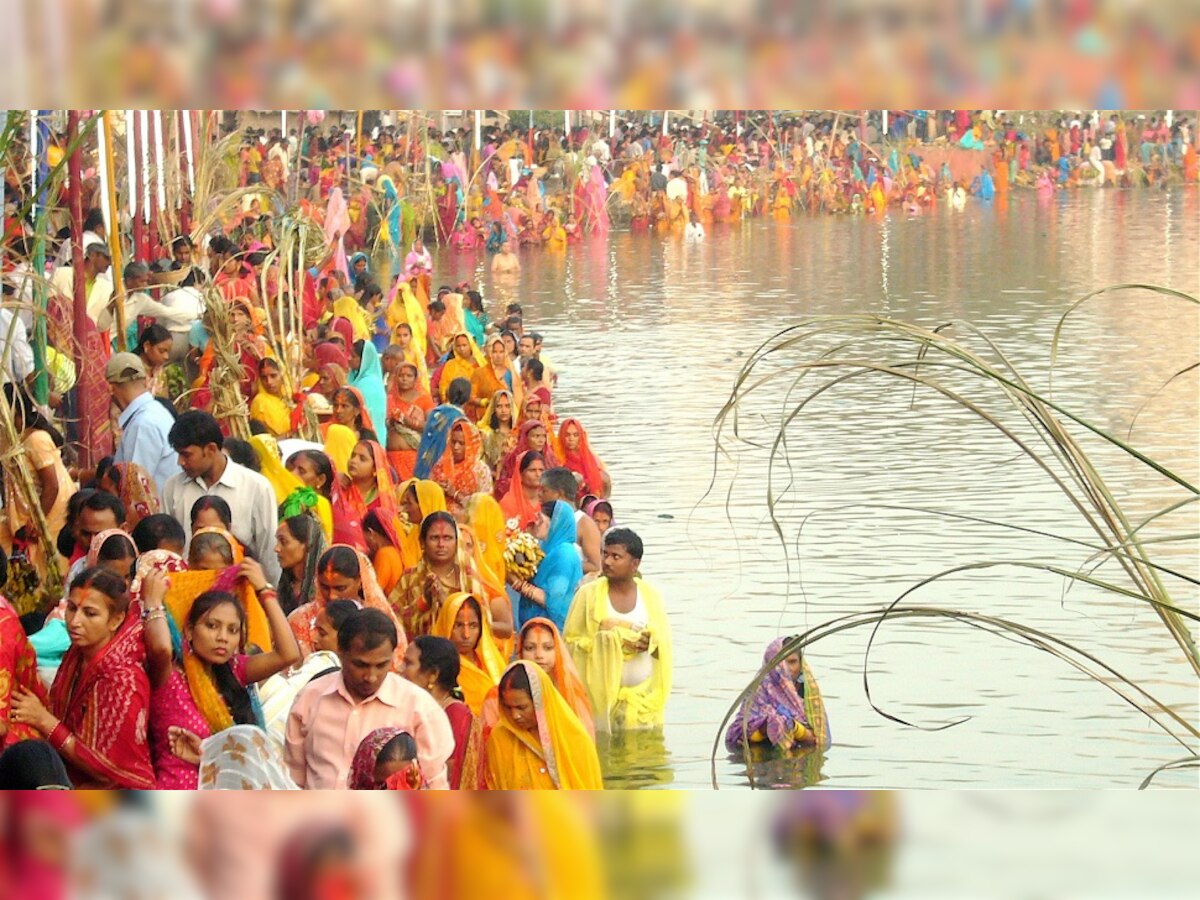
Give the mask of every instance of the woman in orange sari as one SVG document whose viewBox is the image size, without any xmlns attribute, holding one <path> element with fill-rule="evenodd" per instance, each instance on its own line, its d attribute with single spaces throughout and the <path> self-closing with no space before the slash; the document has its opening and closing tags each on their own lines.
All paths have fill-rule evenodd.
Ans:
<svg viewBox="0 0 1200 900">
<path fill-rule="evenodd" d="M 158 492 L 153 482 L 142 466 L 131 462 L 117 462 L 97 474 L 100 488 L 118 497 L 126 509 L 125 529 L 131 532 L 142 519 L 161 512 L 161 504 Z"/>
<path fill-rule="evenodd" d="M 559 631 L 551 620 L 537 616 L 525 623 L 518 634 L 516 642 L 517 658 L 533 662 L 549 675 L 555 687 L 585 727 L 590 735 L 594 737 L 594 723 L 591 705 L 587 690 L 576 670 L 570 652 Z"/>
<path fill-rule="evenodd" d="M 358 435 L 360 440 L 378 441 L 380 435 L 362 393 L 355 387 L 343 386 L 335 391 L 332 400 L 333 411 L 332 420 L 327 424 L 338 424 L 348 427 Z"/>
<path fill-rule="evenodd" d="M 445 451 L 431 472 L 431 479 L 440 485 L 445 493 L 448 510 L 460 520 L 465 516 L 465 505 L 471 495 L 482 492 L 489 494 L 493 487 L 491 473 L 482 457 L 482 439 L 477 428 L 465 418 L 456 421 L 451 427 L 450 437 Z"/>
<path fill-rule="evenodd" d="M 404 653 L 407 647 L 406 633 L 378 584 L 373 567 L 364 554 L 346 545 L 334 545 L 323 553 L 317 565 L 317 584 L 314 599 L 295 609 L 288 617 L 288 622 L 305 658 L 315 651 L 317 642 L 315 633 L 318 617 L 332 600 L 350 599 L 364 608 L 376 609 L 386 614 L 396 625 L 399 641 L 391 670 L 398 672 L 402 671 Z"/>
<path fill-rule="evenodd" d="M 499 503 L 507 521 L 516 519 L 518 528 L 525 530 L 531 527 L 541 509 L 540 493 L 541 477 L 546 468 L 543 456 L 536 451 L 526 451 L 517 461 L 513 478 L 509 490 Z"/>
<path fill-rule="evenodd" d="M 362 523 L 364 538 L 369 550 L 369 554 L 381 588 L 386 596 L 394 590 L 404 572 L 404 567 L 400 550 L 400 539 L 397 528 L 399 519 L 382 514 L 379 509 L 369 509 L 363 518 Z"/>
<path fill-rule="evenodd" d="M 460 654 L 460 671 L 458 681 L 464 700 L 476 716 L 480 714 L 487 695 L 497 685 L 504 670 L 505 662 L 492 634 L 490 616 L 486 615 L 481 600 L 469 593 L 459 592 L 448 597 L 440 610 L 432 632 L 434 636 L 450 639 Z"/>
<path fill-rule="evenodd" d="M 488 410 L 487 408 L 498 392 L 508 392 L 511 402 L 515 398 L 516 407 L 520 408 L 523 397 L 523 385 L 514 363 L 510 360 L 502 338 L 498 335 L 494 335 L 485 341 L 484 351 L 487 360 L 471 374 L 472 390 L 472 399 L 481 411 L 478 421 L 482 421 Z"/>
<path fill-rule="evenodd" d="M 417 461 L 417 452 L 427 415 L 435 406 L 433 398 L 420 385 L 418 367 L 405 361 L 396 368 L 388 398 L 388 416 L 386 441 L 388 458 L 401 481 L 411 478 Z"/>
</svg>

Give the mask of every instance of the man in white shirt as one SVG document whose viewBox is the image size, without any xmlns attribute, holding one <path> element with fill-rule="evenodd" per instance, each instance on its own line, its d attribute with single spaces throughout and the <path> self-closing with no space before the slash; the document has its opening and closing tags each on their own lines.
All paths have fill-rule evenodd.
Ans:
<svg viewBox="0 0 1200 900">
<path fill-rule="evenodd" d="M 152 318 L 169 329 L 182 328 L 185 332 L 197 318 L 189 309 L 168 306 L 155 300 L 144 290 L 150 283 L 150 269 L 145 263 L 134 261 L 125 266 L 123 274 L 126 292 L 125 309 L 126 324 L 135 323 L 139 316 Z M 95 320 L 99 331 L 108 331 L 114 324 L 116 301 L 114 297 Z"/>
<path fill-rule="evenodd" d="M 0 308 L 0 384 L 11 382 L 24 384 L 33 371 L 34 364 L 33 354 L 25 324 L 15 310 L 5 307 Z M 6 303 L 15 291 L 11 284 L 5 283 L 2 288 Z"/>
<path fill-rule="evenodd" d="M 103 277 L 111 267 L 111 256 L 108 246 L 101 242 L 93 242 L 85 245 L 84 252 L 84 270 L 87 299 L 87 313 L 94 323 L 108 305 L 113 293 L 113 284 L 110 278 Z M 74 294 L 74 269 L 68 265 L 57 268 L 51 278 L 51 286 L 62 298 L 68 309 L 72 307 Z"/>
<path fill-rule="evenodd" d="M 107 244 L 107 234 L 102 211 L 96 208 L 89 210 L 83 224 L 82 245 L 85 249 L 92 243 Z M 73 255 L 71 238 L 67 238 L 60 246 L 59 251 L 54 260 L 54 268 L 71 267 Z"/>
<path fill-rule="evenodd" d="M 130 462 L 139 464 L 154 482 L 160 493 L 164 490 L 169 480 L 181 472 L 174 449 L 169 442 L 169 435 L 174 423 L 172 416 L 155 398 L 148 388 L 148 373 L 142 360 L 137 354 L 123 352 L 115 354 L 107 363 L 105 375 L 116 404 L 122 411 L 118 420 L 122 435 L 114 456 L 115 462 Z"/>
<path fill-rule="evenodd" d="M 274 550 L 278 518 L 275 492 L 267 478 L 232 461 L 223 450 L 224 437 L 216 420 L 210 413 L 190 409 L 179 416 L 169 434 L 170 444 L 177 454 L 181 473 L 170 478 L 163 490 L 162 498 L 164 511 L 182 524 L 190 539 L 190 512 L 196 500 L 205 495 L 219 496 L 227 502 L 232 514 L 232 532 L 255 557 L 272 583 L 278 580 L 280 569 Z"/>
</svg>

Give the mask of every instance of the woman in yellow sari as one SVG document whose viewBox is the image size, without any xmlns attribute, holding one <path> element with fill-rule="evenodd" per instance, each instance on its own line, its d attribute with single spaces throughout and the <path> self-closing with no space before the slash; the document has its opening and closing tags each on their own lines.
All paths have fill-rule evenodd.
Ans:
<svg viewBox="0 0 1200 900">
<path fill-rule="evenodd" d="M 494 790 L 602 790 L 603 782 L 596 746 L 584 726 L 555 688 L 548 674 L 534 663 L 521 659 L 510 666 L 500 679 L 500 720 L 488 739 L 486 754 L 487 786 Z"/>
<path fill-rule="evenodd" d="M 325 434 L 324 452 L 332 462 L 336 471 L 340 474 L 346 474 L 348 463 L 354 448 L 359 442 L 360 438 L 350 427 L 335 423 L 328 425 Z"/>
<path fill-rule="evenodd" d="M 332 508 L 329 500 L 314 488 L 308 486 L 296 475 L 286 468 L 281 458 L 278 445 L 274 438 L 264 435 L 256 435 L 249 439 L 260 462 L 260 472 L 270 483 L 275 493 L 281 520 L 309 511 L 313 511 L 320 523 L 327 542 L 332 540 L 333 527 Z"/>
<path fill-rule="evenodd" d="M 344 295 L 334 301 L 332 308 L 332 315 L 336 318 L 346 318 L 352 325 L 354 340 L 371 340 L 373 328 L 370 316 L 353 295 Z"/>
<path fill-rule="evenodd" d="M 471 497 L 467 505 L 467 523 L 472 530 L 475 540 L 475 549 L 487 570 L 498 584 L 504 584 L 506 575 L 505 551 L 506 543 L 506 526 L 503 512 L 498 501 L 490 494 L 479 493 Z"/>
<path fill-rule="evenodd" d="M 411 287 L 406 281 L 398 280 L 390 299 L 385 314 L 389 331 L 394 335 L 400 325 L 408 325 L 416 355 L 423 361 L 427 351 L 427 326 L 425 313 Z"/>
<path fill-rule="evenodd" d="M 446 499 L 442 486 L 431 480 L 411 478 L 399 485 L 396 492 L 404 530 L 400 537 L 399 547 L 404 568 L 408 570 L 416 566 L 422 557 L 422 547 L 419 533 L 421 524 L 428 515 L 440 511 L 447 511 Z"/>
<path fill-rule="evenodd" d="M 293 431 L 291 420 L 291 407 L 285 398 L 282 368 L 274 358 L 265 358 L 259 361 L 258 389 L 250 406 L 250 418 L 260 421 L 274 437 L 285 437 Z"/>
<path fill-rule="evenodd" d="M 439 612 L 432 632 L 434 636 L 446 638 L 454 644 L 460 655 L 459 685 L 462 690 L 465 701 L 476 716 L 480 714 L 487 695 L 497 685 L 504 670 L 504 659 L 492 634 L 490 615 L 485 615 L 482 601 L 470 593 L 460 592 L 448 597 Z"/>
<path fill-rule="evenodd" d="M 474 343 L 466 331 L 458 331 L 452 338 L 452 355 L 444 365 L 440 377 L 438 389 L 439 398 L 442 403 L 446 403 L 450 384 L 457 378 L 463 378 L 470 382 L 482 359 L 476 359 Z"/>
</svg>

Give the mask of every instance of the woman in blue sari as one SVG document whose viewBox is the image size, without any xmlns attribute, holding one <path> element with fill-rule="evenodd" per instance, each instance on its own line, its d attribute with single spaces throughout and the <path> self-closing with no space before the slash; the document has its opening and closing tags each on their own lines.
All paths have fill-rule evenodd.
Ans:
<svg viewBox="0 0 1200 900">
<path fill-rule="evenodd" d="M 373 274 L 371 270 L 370 261 L 366 253 L 356 252 L 350 257 L 348 264 L 351 281 L 356 289 L 373 280 Z"/>
<path fill-rule="evenodd" d="M 354 342 L 350 360 L 352 368 L 349 374 L 348 385 L 359 390 L 365 401 L 371 419 L 377 428 L 382 428 L 387 419 L 387 400 L 381 362 L 375 346 L 369 341 L 358 340 Z"/>
<path fill-rule="evenodd" d="M 573 510 L 564 501 L 555 501 L 551 504 L 543 504 L 543 510 L 533 529 L 533 533 L 538 539 L 545 554 L 531 582 L 511 578 L 510 585 L 519 597 L 517 609 L 517 627 L 539 616 L 550 619 L 562 631 L 576 589 L 583 576 L 582 561 L 576 541 L 576 522 Z"/>
</svg>

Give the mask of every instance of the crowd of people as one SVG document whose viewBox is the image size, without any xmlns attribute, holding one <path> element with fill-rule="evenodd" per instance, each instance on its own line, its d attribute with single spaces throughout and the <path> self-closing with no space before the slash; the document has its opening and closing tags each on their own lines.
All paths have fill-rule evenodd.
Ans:
<svg viewBox="0 0 1200 900">
<path fill-rule="evenodd" d="M 636 232 L 674 233 L 702 239 L 705 225 L 757 218 L 787 219 L 804 212 L 880 212 L 892 206 L 914 214 L 941 201 L 961 207 L 970 196 L 987 201 L 1017 186 L 1050 190 L 1092 185 L 1196 183 L 1199 172 L 1192 122 L 1123 113 L 1067 115 L 1025 123 L 1016 116 L 987 110 L 920 111 L 896 110 L 885 123 L 878 113 L 865 119 L 833 113 L 747 117 L 727 113 L 710 120 L 684 120 L 666 128 L 620 119 L 610 129 L 581 124 L 569 129 L 495 126 L 483 130 L 478 150 L 471 130 L 462 128 L 413 136 L 402 127 L 376 126 L 360 140 L 344 139 L 340 126 L 311 127 L 287 140 L 279 130 L 260 136 L 277 165 L 260 175 L 244 162 L 243 177 L 248 184 L 260 177 L 277 184 L 287 174 L 280 164 L 293 144 L 303 165 L 298 179 L 312 201 L 323 201 L 353 171 L 362 171 L 364 187 L 348 197 L 348 247 L 363 250 L 378 224 L 391 239 L 396 264 L 423 215 L 434 221 L 437 240 L 464 252 L 483 248 L 496 255 L 531 245 L 557 251 L 618 224 Z M 262 149 L 249 145 L 245 154 L 259 160 Z"/>
<path fill-rule="evenodd" d="M 213 787 L 598 788 L 603 785 L 595 734 L 661 726 L 671 683 L 672 644 L 663 596 L 640 574 L 643 540 L 615 516 L 610 473 L 581 419 L 564 413 L 555 366 L 519 302 L 486 301 L 469 282 L 433 288 L 434 259 L 417 232 L 393 260 L 386 217 L 369 223 L 361 246 L 347 226 L 347 205 L 334 178 L 323 217 L 326 245 L 302 267 L 288 267 L 277 252 L 279 221 L 252 200 L 204 234 L 181 234 L 160 248 L 139 246 L 115 285 L 110 236 L 92 190 L 79 223 L 49 237 L 43 272 L 36 269 L 34 217 L 8 220 L 0 317 L 3 503 L 0 509 L 0 632 L 0 745 L 78 787 L 179 788 Z M 739 718 L 746 731 L 729 745 L 827 746 L 821 695 L 809 671 L 789 662 L 788 684 L 768 678 Z M 94 365 L 72 341 L 82 307 L 107 386 L 107 412 L 87 420 L 80 367 Z M 238 175 L 280 198 L 288 176 L 282 135 Z M 507 238 L 507 212 L 491 270 L 498 285 L 520 268 Z M 522 191 L 495 192 L 504 148 L 488 157 L 490 202 L 507 207 Z M 593 168 L 594 216 L 606 208 L 600 167 Z M 35 319 L 34 283 L 48 293 L 48 313 Z M 272 330 L 287 307 L 294 330 Z"/>
<path fill-rule="evenodd" d="M 662 597 L 639 572 L 644 546 L 636 533 L 614 521 L 610 476 L 583 423 L 556 404 L 557 374 L 517 303 L 493 323 L 479 293 L 464 285 L 441 287 L 429 298 L 431 260 L 418 240 L 385 305 L 368 259 L 361 255 L 319 271 L 298 373 L 264 339 L 254 248 L 219 233 L 199 243 L 177 239 L 161 286 L 141 284 L 142 262 L 126 268 L 133 350 L 112 353 L 103 370 L 111 396 L 113 452 L 88 469 L 77 465 L 56 415 L 68 402 L 71 384 L 59 384 L 48 406 L 33 402 L 23 334 L 11 336 L 4 388 L 19 445 L 6 456 L 3 524 L 9 599 L 0 600 L 0 740 L 8 755 L 58 757 L 66 782 L 78 787 L 601 788 L 595 733 L 661 725 L 671 680 L 671 640 Z M 214 334 L 207 333 L 204 290 L 228 303 L 251 438 L 239 439 L 212 413 Z M 91 287 L 108 276 L 109 253 L 101 232 L 83 246 Z M 47 601 L 38 591 L 53 566 L 67 574 L 64 596 Z M 113 337 L 111 287 L 94 308 L 97 326 Z M 24 486 L 16 459 L 22 451 L 32 476 Z M 57 552 L 42 551 L 44 526 Z"/>
</svg>

